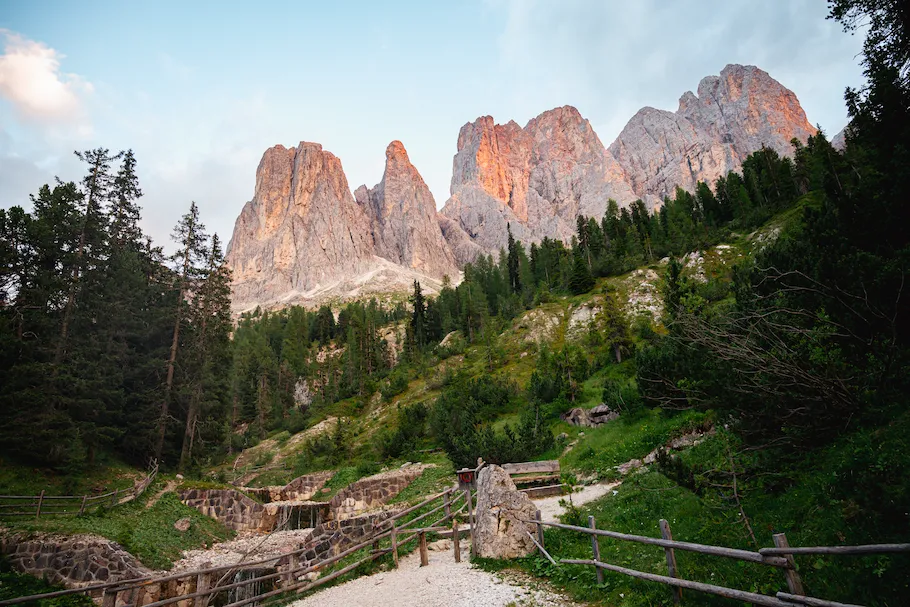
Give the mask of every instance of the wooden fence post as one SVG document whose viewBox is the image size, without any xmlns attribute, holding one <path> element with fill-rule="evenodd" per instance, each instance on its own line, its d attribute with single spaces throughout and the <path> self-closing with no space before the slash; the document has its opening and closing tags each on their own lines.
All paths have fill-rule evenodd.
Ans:
<svg viewBox="0 0 910 607">
<path fill-rule="evenodd" d="M 207 592 L 211 585 L 211 574 L 209 573 L 197 574 L 196 587 L 196 592 Z M 195 602 L 194 607 L 206 607 L 210 599 L 210 595 L 206 595 L 198 598 Z"/>
<path fill-rule="evenodd" d="M 105 589 L 103 592 L 102 603 L 102 607 L 115 607 L 116 603 L 117 595 L 117 591 L 115 590 Z"/>
<path fill-rule="evenodd" d="M 474 529 L 474 516 L 471 493 L 470 487 L 465 489 L 466 493 L 466 502 L 469 520 L 469 532 L 471 543 L 471 553 L 472 557 L 476 556 L 477 552 Z"/>
<path fill-rule="evenodd" d="M 38 497 L 38 500 L 36 510 L 36 518 L 37 520 L 40 516 L 42 505 L 45 493 L 45 489 L 44 491 L 43 489 Z"/>
<path fill-rule="evenodd" d="M 119 491 L 115 490 L 112 495 L 111 506 L 109 507 L 113 508 L 116 504 L 117 496 L 118 492 Z"/>
<path fill-rule="evenodd" d="M 79 513 L 79 516 L 82 516 L 84 513 L 88 496 L 87 494 L 83 496 Z"/>
<path fill-rule="evenodd" d="M 393 523 L 390 534 L 392 554 L 393 558 L 394 567 L 397 568 L 399 564 L 399 560 L 397 540 L 397 532 L 396 527 L 394 521 Z"/>
<path fill-rule="evenodd" d="M 544 556 L 543 549 L 545 549 L 544 536 L 544 530 L 543 525 L 539 524 L 537 526 L 537 534 L 538 542 L 541 548 L 541 555 Z M 542 515 L 540 510 L 537 510 L 535 514 L 535 518 L 538 522 L 542 521 Z"/>
<path fill-rule="evenodd" d="M 451 493 L 446 493 L 444 500 L 444 512 L 447 519 L 451 518 Z"/>
<path fill-rule="evenodd" d="M 598 536 L 595 534 L 591 534 L 591 538 L 593 554 L 594 561 L 600 561 L 600 553 Z M 602 569 L 596 566 L 595 569 L 596 570 L 597 584 L 601 586 L 604 582 Z M 589 514 L 588 521 L 589 529 L 596 530 L 596 524 L 595 517 Z"/>
<path fill-rule="evenodd" d="M 668 571 L 668 576 L 672 578 L 678 578 L 678 569 L 674 548 L 665 548 L 665 552 Z M 666 540 L 672 540 L 672 533 L 668 521 L 664 519 L 660 519 L 659 524 L 662 538 Z M 672 587 L 674 604 L 679 604 L 681 600 L 681 593 L 682 589 L 679 587 Z"/>
<path fill-rule="evenodd" d="M 452 537 L 454 554 L 454 558 L 456 563 L 461 563 L 460 532 L 459 527 L 457 519 L 453 519 L 452 522 L 453 535 Z"/>
<path fill-rule="evenodd" d="M 795 565 L 795 559 L 791 553 L 785 556 L 789 566 L 785 569 L 785 573 L 790 594 L 802 596 L 805 596 L 805 591 L 800 576 L 796 570 Z M 776 547 L 781 548 L 788 548 L 789 544 L 784 533 L 773 534 L 773 540 Z"/>
<path fill-rule="evenodd" d="M 421 561 L 420 566 L 423 567 L 429 565 L 428 556 L 428 552 L 426 536 L 426 531 L 420 531 L 419 536 L 419 545 L 420 559 Z"/>
</svg>

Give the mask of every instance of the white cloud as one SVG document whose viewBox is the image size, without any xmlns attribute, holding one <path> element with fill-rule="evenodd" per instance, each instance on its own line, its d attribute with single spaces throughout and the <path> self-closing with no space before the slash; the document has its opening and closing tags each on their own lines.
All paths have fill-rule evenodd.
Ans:
<svg viewBox="0 0 910 607">
<path fill-rule="evenodd" d="M 12 31 L 0 29 L 0 35 L 5 39 L 4 52 L 0 57 L 0 96 L 7 99 L 24 119 L 41 123 L 62 123 L 77 124 L 80 130 L 85 130 L 86 112 L 83 102 L 85 96 L 93 92 L 92 84 L 75 74 L 69 74 L 61 72 L 61 61 L 65 56 L 43 43 L 28 39 Z"/>
<path fill-rule="evenodd" d="M 856 57 L 862 37 L 845 35 L 838 24 L 825 19 L 827 5 L 816 0 L 794 0 L 784 3 L 746 3 L 723 0 L 634 1 L 564 0 L 557 3 L 537 0 L 505 0 L 506 25 L 499 41 L 501 62 L 515 106 L 523 115 L 531 116 L 554 106 L 571 103 L 588 117 L 607 146 L 642 105 L 675 111 L 679 97 L 687 90 L 695 90 L 702 77 L 718 73 L 728 63 L 755 64 L 795 92 L 812 123 L 820 122 L 832 135 L 846 123 L 843 89 L 863 82 Z"/>
</svg>

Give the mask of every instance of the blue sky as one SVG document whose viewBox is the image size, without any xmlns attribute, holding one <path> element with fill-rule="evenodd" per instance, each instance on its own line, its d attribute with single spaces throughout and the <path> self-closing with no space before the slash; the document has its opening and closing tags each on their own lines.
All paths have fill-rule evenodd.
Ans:
<svg viewBox="0 0 910 607">
<path fill-rule="evenodd" d="M 257 163 L 266 147 L 314 140 L 341 158 L 352 190 L 361 184 L 374 185 L 382 176 L 385 146 L 395 138 L 402 141 L 442 207 L 447 197 L 458 131 L 463 124 L 490 113 L 499 123 L 514 119 L 522 125 L 538 113 L 566 103 L 578 107 L 608 146 L 631 116 L 644 104 L 675 111 L 680 95 L 729 63 L 756 64 L 796 92 L 811 120 L 833 135 L 845 125 L 844 87 L 862 84 L 857 55 L 862 42 L 824 19 L 826 7 L 822 0 L 774 0 L 762 3 L 697 0 L 588 1 L 485 0 L 450 2 L 100 2 L 0 1 L 0 207 L 27 203 L 29 194 L 56 175 L 69 181 L 82 175 L 72 150 L 99 146 L 135 149 L 144 193 L 144 226 L 158 243 L 167 245 L 169 231 L 192 199 L 198 202 L 210 229 L 229 239 L 236 215 L 252 194 Z"/>
</svg>

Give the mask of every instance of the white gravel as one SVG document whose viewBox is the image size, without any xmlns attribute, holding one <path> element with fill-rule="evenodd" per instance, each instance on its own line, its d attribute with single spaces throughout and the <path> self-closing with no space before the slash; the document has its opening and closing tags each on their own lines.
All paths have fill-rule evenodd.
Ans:
<svg viewBox="0 0 910 607">
<path fill-rule="evenodd" d="M 461 563 L 455 563 L 452 549 L 444 552 L 430 551 L 428 567 L 419 567 L 419 555 L 416 551 L 402 559 L 398 569 L 358 578 L 349 582 L 317 592 L 303 600 L 293 603 L 292 607 L 456 607 L 504 607 L 512 603 L 523 606 L 555 606 L 568 607 L 576 604 L 543 587 L 540 583 L 528 577 L 513 573 L 497 575 L 474 568 L 468 563 L 469 551 L 468 542 L 462 542 L 463 557 Z"/>
<path fill-rule="evenodd" d="M 582 488 L 581 491 L 571 494 L 571 501 L 575 506 L 579 506 L 609 494 L 622 483 L 619 481 L 610 483 L 589 485 Z M 565 509 L 560 503 L 562 501 L 569 502 L 569 495 L 561 495 L 532 500 L 541 512 L 542 520 L 547 521 L 555 521 L 559 515 L 563 514 Z"/>
<path fill-rule="evenodd" d="M 231 565 L 242 561 L 247 562 L 279 557 L 298 548 L 309 539 L 313 529 L 299 529 L 297 530 L 277 531 L 267 536 L 250 532 L 241 533 L 234 539 L 227 542 L 218 543 L 207 549 L 184 551 L 182 559 L 175 563 L 172 572 L 200 569 L 204 566 L 216 566 Z M 245 554 L 254 549 L 256 550 L 244 558 Z"/>
</svg>

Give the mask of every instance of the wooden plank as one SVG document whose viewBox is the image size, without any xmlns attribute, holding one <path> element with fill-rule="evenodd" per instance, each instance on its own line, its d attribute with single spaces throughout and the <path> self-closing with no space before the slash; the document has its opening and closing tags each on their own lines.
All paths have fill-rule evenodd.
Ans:
<svg viewBox="0 0 910 607">
<path fill-rule="evenodd" d="M 513 484 L 522 485 L 533 483 L 556 481 L 560 478 L 559 474 L 540 474 L 538 475 L 512 477 Z"/>
<path fill-rule="evenodd" d="M 536 525 L 537 529 L 537 541 L 540 548 L 542 554 L 547 554 L 545 548 L 545 542 L 543 526 L 540 523 L 542 519 L 542 515 L 540 510 L 536 510 L 535 515 L 535 519 L 538 524 Z"/>
<path fill-rule="evenodd" d="M 459 532 L 457 519 L 452 519 L 452 538 L 454 554 L 454 559 L 456 563 L 461 563 L 460 533 Z"/>
<path fill-rule="evenodd" d="M 540 487 L 534 487 L 519 489 L 521 492 L 526 494 L 529 498 L 533 499 L 563 494 L 565 491 L 566 485 L 562 484 L 551 485 Z"/>
<path fill-rule="evenodd" d="M 790 593 L 794 595 L 805 595 L 805 591 L 800 576 L 796 570 L 795 560 L 791 553 L 785 557 L 789 565 L 785 570 L 785 575 Z M 784 533 L 773 534 L 773 540 L 776 547 L 785 549 L 790 547 Z"/>
<path fill-rule="evenodd" d="M 838 602 L 797 595 L 781 592 L 777 592 L 776 595 L 779 599 L 813 607 L 862 607 L 861 605 L 849 604 Z"/>
<path fill-rule="evenodd" d="M 469 531 L 471 543 L 471 554 L 473 558 L 477 554 L 474 529 L 474 514 L 470 487 L 465 489 L 465 494 L 468 514 L 469 522 Z"/>
<path fill-rule="evenodd" d="M 786 547 L 764 548 L 759 549 L 759 553 L 766 556 L 811 554 L 854 555 L 895 553 L 910 552 L 910 544 L 875 544 L 873 545 L 841 546 L 823 547 Z"/>
<path fill-rule="evenodd" d="M 44 498 L 45 492 L 43 489 L 38 497 L 37 507 L 35 516 L 37 520 L 40 517 L 42 504 Z"/>
<path fill-rule="evenodd" d="M 419 534 L 419 540 L 420 564 L 421 568 L 429 565 L 428 554 L 427 542 L 426 537 L 426 532 L 421 531 Z"/>
<path fill-rule="evenodd" d="M 665 548 L 665 553 L 668 569 L 668 576 L 674 578 L 678 578 L 678 569 L 674 548 Z M 660 518 L 659 525 L 661 533 L 663 539 L 672 541 L 672 533 L 668 521 Z M 679 604 L 681 600 L 681 588 L 674 586 L 673 599 L 675 604 Z"/>
<path fill-rule="evenodd" d="M 390 531 L 391 543 L 391 547 L 393 558 L 394 567 L 398 569 L 399 563 L 399 559 L 397 539 L 397 531 L 394 523 Z"/>
<path fill-rule="evenodd" d="M 546 461 L 515 463 L 506 463 L 501 466 L 509 475 L 531 473 L 542 473 L 547 472 L 551 473 L 560 471 L 560 466 L 558 460 L 546 460 Z"/>
<path fill-rule="evenodd" d="M 763 556 L 759 553 L 745 550 L 705 545 L 693 543 L 634 535 L 599 529 L 593 530 L 587 528 L 552 522 L 541 522 L 542 525 L 583 533 L 594 534 L 621 540 L 672 548 L 681 550 L 730 558 L 784 568 L 788 567 L 787 560 L 781 557 Z"/>
<path fill-rule="evenodd" d="M 597 535 L 592 534 L 591 537 L 593 556 L 595 561 L 600 561 L 600 553 L 599 540 Z M 603 572 L 601 568 L 595 568 L 596 572 L 597 582 L 598 585 L 603 585 L 604 581 L 603 576 Z M 594 516 L 589 515 L 588 519 L 589 527 L 592 529 L 596 529 L 596 521 Z"/>
<path fill-rule="evenodd" d="M 610 571 L 641 579 L 694 590 L 767 607 L 793 607 L 792 603 L 782 601 L 776 597 L 733 589 L 660 575 L 647 573 L 599 562 L 584 560 L 562 559 L 561 562 L 565 564 L 592 565 Z"/>
</svg>

